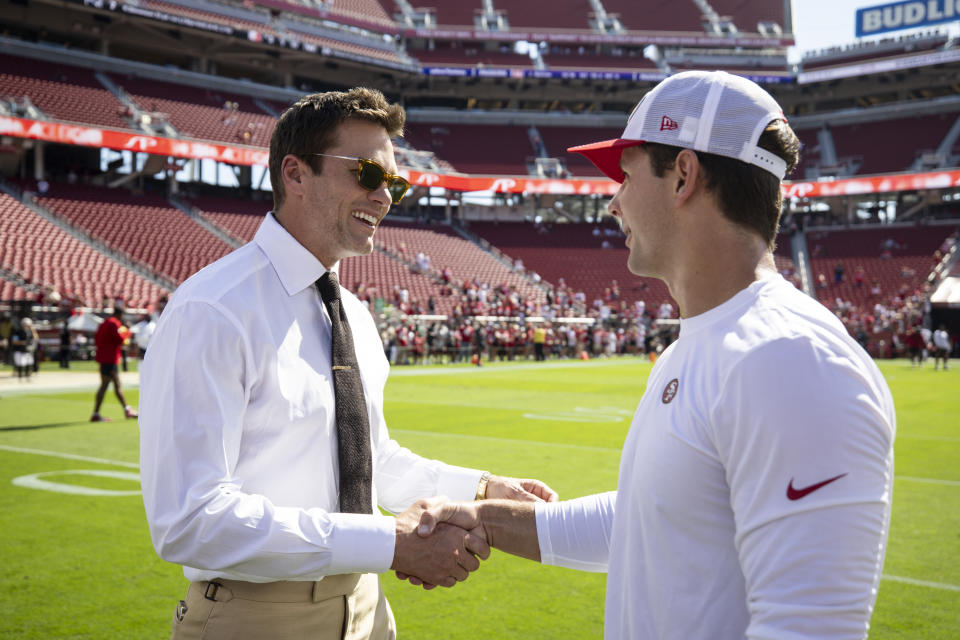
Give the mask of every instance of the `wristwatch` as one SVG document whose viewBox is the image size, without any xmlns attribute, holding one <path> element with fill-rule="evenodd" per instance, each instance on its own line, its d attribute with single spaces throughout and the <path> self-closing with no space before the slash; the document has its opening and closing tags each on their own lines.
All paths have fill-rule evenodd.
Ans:
<svg viewBox="0 0 960 640">
<path fill-rule="evenodd" d="M 482 500 L 486 499 L 486 495 L 488 483 L 491 476 L 490 471 L 484 471 L 479 481 L 476 495 L 475 500 Z"/>
</svg>

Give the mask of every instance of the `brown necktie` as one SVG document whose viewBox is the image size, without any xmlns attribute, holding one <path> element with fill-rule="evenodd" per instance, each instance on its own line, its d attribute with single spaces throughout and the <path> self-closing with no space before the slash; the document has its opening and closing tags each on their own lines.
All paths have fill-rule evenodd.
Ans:
<svg viewBox="0 0 960 640">
<path fill-rule="evenodd" d="M 372 461 L 369 425 L 366 404 L 351 332 L 345 312 L 342 307 L 339 284 L 335 273 L 327 272 L 315 283 L 331 319 L 332 340 L 331 356 L 335 401 L 335 411 L 338 441 L 340 512 L 372 514 Z"/>
</svg>

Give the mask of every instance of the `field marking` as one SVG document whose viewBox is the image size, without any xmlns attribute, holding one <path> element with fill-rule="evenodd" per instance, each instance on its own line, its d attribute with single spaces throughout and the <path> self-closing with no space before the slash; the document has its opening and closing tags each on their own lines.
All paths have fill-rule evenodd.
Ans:
<svg viewBox="0 0 960 640">
<path fill-rule="evenodd" d="M 921 439 L 942 441 L 951 442 L 960 442 L 960 437 L 941 436 L 914 434 L 897 434 L 897 439 L 904 438 Z"/>
<path fill-rule="evenodd" d="M 550 411 L 543 413 L 525 413 L 521 416 L 527 419 L 565 421 L 572 422 L 589 422 L 593 423 L 604 422 L 623 422 L 623 416 L 630 415 L 629 411 L 611 407 L 607 407 L 595 409 L 580 407 L 576 407 L 571 411 Z"/>
<path fill-rule="evenodd" d="M 638 358 L 631 359 L 603 359 L 587 361 L 573 360 L 566 360 L 536 364 L 528 362 L 521 364 L 498 366 L 478 367 L 473 366 L 461 368 L 422 368 L 400 369 L 393 365 L 390 370 L 390 377 L 408 377 L 413 376 L 487 374 L 485 373 L 538 369 L 586 368 L 599 367 L 637 365 L 648 361 Z"/>
<path fill-rule="evenodd" d="M 960 486 L 960 481 L 946 480 L 925 478 L 909 476 L 895 475 L 895 480 L 905 480 L 925 483 L 938 484 L 950 486 Z"/>
<path fill-rule="evenodd" d="M 886 574 L 882 574 L 882 579 L 909 584 L 917 586 L 923 586 L 938 589 L 960 592 L 960 586 L 945 583 L 941 583 L 926 581 Z"/>
<path fill-rule="evenodd" d="M 559 443 L 536 441 L 532 441 L 501 437 L 470 434 L 456 434 L 414 430 L 398 429 L 390 429 L 390 433 L 399 434 L 455 438 L 461 438 L 512 444 L 517 445 L 550 447 L 620 453 L 622 448 L 605 447 L 583 445 L 568 443 Z"/>
<path fill-rule="evenodd" d="M 135 469 L 140 469 L 139 464 L 127 462 L 67 453 L 52 451 L 17 447 L 0 444 L 0 450 L 3 450 L 18 453 L 22 453 L 55 457 L 66 459 L 97 463 L 120 466 Z"/>
<path fill-rule="evenodd" d="M 140 477 L 138 473 L 122 471 L 98 470 L 59 470 L 57 471 L 41 472 L 17 477 L 12 479 L 12 484 L 26 488 L 76 495 L 97 496 L 107 496 L 111 497 L 140 495 L 141 490 L 111 490 L 49 481 L 41 479 L 52 476 L 69 474 L 120 479 L 140 483 Z"/>
</svg>

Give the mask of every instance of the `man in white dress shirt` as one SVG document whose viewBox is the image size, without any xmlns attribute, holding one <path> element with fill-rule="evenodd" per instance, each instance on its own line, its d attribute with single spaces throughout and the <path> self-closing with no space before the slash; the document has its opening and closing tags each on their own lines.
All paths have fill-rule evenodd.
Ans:
<svg viewBox="0 0 960 640">
<path fill-rule="evenodd" d="M 333 370 L 331 347 L 331 319 L 314 283 L 336 269 L 341 258 L 371 253 L 375 230 L 390 208 L 402 198 L 409 185 L 398 176 L 391 137 L 402 134 L 404 111 L 371 89 L 307 95 L 280 117 L 271 141 L 270 164 L 275 210 L 267 214 L 253 241 L 189 278 L 171 297 L 152 338 L 142 372 L 140 429 L 142 493 L 153 544 L 162 558 L 182 565 L 190 586 L 173 619 L 173 638 L 394 638 L 395 626 L 376 574 L 392 569 L 449 587 L 475 570 L 489 551 L 483 539 L 451 525 L 437 538 L 422 539 L 414 532 L 426 503 L 417 499 L 443 494 L 457 499 L 508 498 L 522 500 L 556 500 L 556 494 L 540 481 L 511 479 L 421 458 L 390 439 L 383 414 L 383 389 L 389 370 L 372 316 L 350 292 L 341 289 L 341 314 L 351 329 L 370 431 L 369 504 L 352 513 L 340 512 L 340 478 Z M 381 516 L 376 504 L 400 516 Z"/>
<path fill-rule="evenodd" d="M 881 574 L 891 506 L 895 417 L 891 396 L 879 370 L 832 313 L 777 274 L 772 254 L 781 204 L 781 179 L 797 162 L 798 142 L 773 98 L 753 82 L 721 72 L 686 72 L 670 77 L 646 95 L 632 114 L 622 138 L 573 148 L 622 185 L 608 207 L 625 231 L 631 272 L 664 280 L 680 308 L 680 336 L 655 363 L 623 447 L 617 491 L 564 502 L 530 505 L 497 501 L 433 506 L 421 518 L 426 526 L 443 520 L 467 527 L 481 525 L 490 545 L 548 564 L 608 573 L 605 616 L 606 638 L 701 640 L 865 638 Z"/>
</svg>

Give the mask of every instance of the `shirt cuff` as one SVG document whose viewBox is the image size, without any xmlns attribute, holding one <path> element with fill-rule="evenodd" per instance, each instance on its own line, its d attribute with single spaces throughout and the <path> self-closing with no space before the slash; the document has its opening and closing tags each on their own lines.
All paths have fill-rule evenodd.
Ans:
<svg viewBox="0 0 960 640">
<path fill-rule="evenodd" d="M 453 501 L 469 501 L 474 500 L 477 494 L 478 487 L 483 471 L 443 464 L 439 470 L 438 475 L 438 486 L 446 497 Z"/>
<path fill-rule="evenodd" d="M 343 513 L 334 513 L 330 515 L 334 523 L 330 541 L 330 548 L 332 552 L 331 564 L 328 573 L 332 575 L 352 573 L 381 573 L 387 571 L 392 564 L 394 555 L 396 531 L 395 517 L 389 516 Z"/>
<path fill-rule="evenodd" d="M 538 502 L 534 504 L 535 510 L 535 515 L 537 535 L 541 558 L 540 562 L 545 565 L 556 565 L 557 563 L 553 553 L 550 537 L 549 524 L 548 525 L 550 515 L 549 511 L 552 506 L 553 513 L 559 513 L 561 502 Z"/>
</svg>

